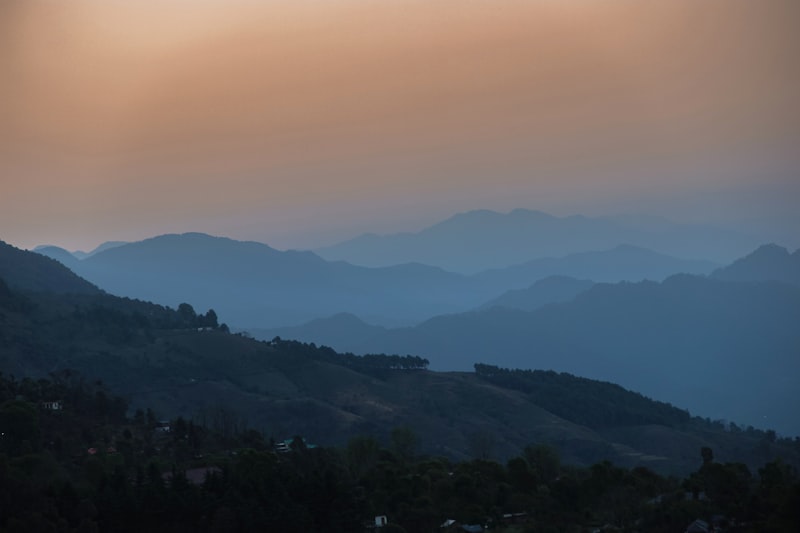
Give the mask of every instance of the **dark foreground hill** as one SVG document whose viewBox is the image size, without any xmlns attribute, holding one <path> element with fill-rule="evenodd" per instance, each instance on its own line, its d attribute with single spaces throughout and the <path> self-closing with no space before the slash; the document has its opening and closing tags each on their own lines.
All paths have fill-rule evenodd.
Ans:
<svg viewBox="0 0 800 533">
<path fill-rule="evenodd" d="M 55 259 L 43 257 L 37 254 L 26 253 L 0 240 L 0 276 L 8 286 L 14 289 L 38 291 L 87 293 L 88 294 L 97 294 L 101 292 L 98 288 L 77 275 Z"/>
<path fill-rule="evenodd" d="M 686 412 L 610 385 L 546 372 L 545 397 L 529 387 L 541 376 L 520 374 L 510 381 L 500 380 L 490 372 L 432 372 L 424 369 L 428 362 L 417 356 L 381 356 L 361 357 L 337 354 L 334 350 L 288 341 L 260 342 L 224 331 L 212 311 L 198 315 L 188 304 L 176 309 L 101 294 L 61 294 L 3 289 L 0 301 L 0 372 L 37 378 L 71 368 L 92 380 L 99 379 L 132 402 L 133 407 L 153 407 L 164 418 L 181 415 L 199 420 L 214 420 L 222 426 L 241 427 L 244 423 L 280 439 L 300 434 L 319 444 L 342 444 L 355 435 L 371 435 L 384 441 L 394 428 L 406 426 L 416 433 L 421 451 L 456 458 L 475 456 L 512 457 L 530 443 L 549 443 L 557 446 L 566 462 L 589 464 L 605 458 L 624 465 L 646 465 L 663 472 L 687 472 L 696 467 L 698 448 L 712 446 L 720 458 L 760 464 L 777 453 L 796 463 L 796 452 L 761 430 L 733 431 L 722 425 L 690 418 Z"/>
<path fill-rule="evenodd" d="M 624 468 L 604 460 L 585 467 L 562 463 L 557 451 L 544 444 L 532 444 L 506 462 L 491 459 L 491 434 L 478 434 L 473 438 L 475 458 L 462 460 L 420 453 L 414 431 L 406 427 L 394 428 L 387 443 L 362 435 L 339 447 L 321 447 L 299 436 L 278 443 L 218 411 L 213 417 L 159 421 L 149 409 L 126 415 L 126 402 L 101 384 L 64 370 L 47 379 L 16 379 L 0 374 L 0 494 L 3 503 L 0 530 L 9 532 L 48 531 L 181 532 L 262 531 L 348 533 L 379 530 L 416 532 L 489 530 L 500 533 L 527 531 L 594 531 L 604 524 L 614 524 L 618 530 L 660 532 L 706 530 L 703 523 L 725 531 L 795 531 L 800 523 L 800 482 L 795 468 L 779 458 L 767 461 L 757 471 L 740 462 L 722 461 L 708 445 L 699 450 L 696 470 L 683 479 L 663 476 L 645 467 Z M 580 393 L 592 401 L 627 402 L 616 422 L 660 416 L 660 423 L 685 420 L 686 414 L 664 405 L 649 410 L 647 400 L 620 389 L 605 395 L 608 385 L 545 372 L 518 372 L 484 366 L 477 369 L 480 376 L 532 394 L 558 392 L 562 381 L 574 384 L 572 395 L 557 400 L 563 409 Z M 766 458 L 776 451 L 791 451 L 792 444 L 765 433 L 760 445 Z M 343 358 L 350 364 L 377 363 L 376 358 Z M 419 362 L 413 358 L 390 359 L 401 366 Z M 591 421 L 591 428 L 610 421 L 602 416 Z"/>
</svg>

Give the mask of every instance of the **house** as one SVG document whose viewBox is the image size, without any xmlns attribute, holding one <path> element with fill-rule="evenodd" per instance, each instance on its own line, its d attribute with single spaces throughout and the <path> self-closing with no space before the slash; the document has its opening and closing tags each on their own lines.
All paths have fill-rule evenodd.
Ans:
<svg viewBox="0 0 800 533">
<path fill-rule="evenodd" d="M 366 533 L 375 533 L 388 524 L 388 520 L 386 515 L 379 515 L 375 516 L 373 520 L 366 520 L 362 523 L 363 527 L 363 531 Z"/>
<path fill-rule="evenodd" d="M 55 411 L 59 411 L 63 409 L 62 403 L 59 401 L 48 401 L 46 402 L 42 402 L 42 408 L 46 410 Z"/>
<path fill-rule="evenodd" d="M 279 453 L 287 453 L 296 447 L 311 449 L 317 448 L 316 444 L 308 443 L 304 437 L 297 436 L 291 439 L 286 439 L 274 444 L 274 450 Z"/>
</svg>

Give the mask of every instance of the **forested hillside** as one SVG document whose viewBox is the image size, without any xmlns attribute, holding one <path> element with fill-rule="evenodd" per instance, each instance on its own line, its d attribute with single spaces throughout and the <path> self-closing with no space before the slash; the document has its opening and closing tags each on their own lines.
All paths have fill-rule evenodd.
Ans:
<svg viewBox="0 0 800 533">
<path fill-rule="evenodd" d="M 584 467 L 566 465 L 552 447 L 532 444 L 504 463 L 482 458 L 460 461 L 419 453 L 418 437 L 409 427 L 396 427 L 384 443 L 367 436 L 355 437 L 339 448 L 320 447 L 299 435 L 280 443 L 246 427 L 229 427 L 212 418 L 159 420 L 150 408 L 126 415 L 126 402 L 99 384 L 67 371 L 54 374 L 52 379 L 18 380 L 0 374 L 0 424 L 4 429 L 0 443 L 0 531 L 218 532 L 222 531 L 351 532 L 373 530 L 376 518 L 387 520 L 386 531 L 459 531 L 462 526 L 511 533 L 611 527 L 659 532 L 678 531 L 698 519 L 735 531 L 791 531 L 800 521 L 800 480 L 796 469 L 779 460 L 768 462 L 753 470 L 739 462 L 717 462 L 713 448 L 696 449 L 695 466 L 685 479 L 665 478 L 644 467 L 629 469 L 603 461 Z"/>
</svg>

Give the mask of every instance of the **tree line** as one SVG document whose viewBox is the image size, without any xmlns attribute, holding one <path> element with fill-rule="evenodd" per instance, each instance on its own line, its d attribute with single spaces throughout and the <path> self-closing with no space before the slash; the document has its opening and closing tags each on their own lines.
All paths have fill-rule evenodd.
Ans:
<svg viewBox="0 0 800 533">
<path fill-rule="evenodd" d="M 367 354 L 360 356 L 349 352 L 339 353 L 327 346 L 318 346 L 314 343 L 305 343 L 293 340 L 284 340 L 279 337 L 275 337 L 268 343 L 272 346 L 278 348 L 285 353 L 301 355 L 314 360 L 327 362 L 347 367 L 359 372 L 379 377 L 384 376 L 387 371 L 410 370 L 426 370 L 430 362 L 426 358 L 412 355 L 405 355 Z"/>
</svg>

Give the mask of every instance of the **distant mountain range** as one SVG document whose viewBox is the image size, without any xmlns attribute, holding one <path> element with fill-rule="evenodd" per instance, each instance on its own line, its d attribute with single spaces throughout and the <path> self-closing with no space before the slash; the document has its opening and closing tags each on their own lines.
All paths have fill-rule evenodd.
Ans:
<svg viewBox="0 0 800 533">
<path fill-rule="evenodd" d="M 547 257 L 558 257 L 593 250 L 609 249 L 624 243 L 647 248 L 676 257 L 699 258 L 724 264 L 760 245 L 756 238 L 712 227 L 675 224 L 662 218 L 626 216 L 592 218 L 581 216 L 557 217 L 538 211 L 517 209 L 505 214 L 484 210 L 461 213 L 416 233 L 403 233 L 383 236 L 368 234 L 331 246 L 315 250 L 322 257 L 329 260 L 342 260 L 361 265 L 374 267 L 413 262 L 437 266 L 449 271 L 472 274 L 489 269 L 496 269 Z"/>
<path fill-rule="evenodd" d="M 204 307 L 213 307 L 229 325 L 248 329 L 283 327 L 344 312 L 354 314 L 371 323 L 387 326 L 414 324 L 440 314 L 460 312 L 475 308 L 509 290 L 526 288 L 543 278 L 554 275 L 564 275 L 602 281 L 661 279 L 674 273 L 709 273 L 716 265 L 703 261 L 681 260 L 629 245 L 619 246 L 607 251 L 587 252 L 559 258 L 549 258 L 469 276 L 447 272 L 439 268 L 412 263 L 388 267 L 372 268 L 355 266 L 341 261 L 329 262 L 310 252 L 279 251 L 259 243 L 238 241 L 195 233 L 179 235 L 166 235 L 134 243 L 117 244 L 81 260 L 65 250 L 54 247 L 40 247 L 37 252 L 56 259 L 85 278 L 112 293 L 174 306 L 183 301 L 193 301 Z"/>
<path fill-rule="evenodd" d="M 564 276 L 581 279 L 589 279 L 596 282 L 640 281 L 645 280 L 660 281 L 676 273 L 699 274 L 708 274 L 720 265 L 709 261 L 679 259 L 636 246 L 628 245 L 620 245 L 608 250 L 580 252 L 557 258 L 550 257 L 538 259 L 500 269 L 494 269 L 482 272 L 473 276 L 475 282 L 496 286 L 503 284 L 509 287 L 518 288 L 528 287 L 532 282 L 552 276 Z"/>
<path fill-rule="evenodd" d="M 658 399 L 688 406 L 718 418 L 741 420 L 752 424 L 767 423 L 785 432 L 800 433 L 800 419 L 796 418 L 800 403 L 800 288 L 776 282 L 730 283 L 679 274 L 660 283 L 651 282 L 608 284 L 597 284 L 567 303 L 549 305 L 530 312 L 496 306 L 484 311 L 436 317 L 412 328 L 393 329 L 371 337 L 359 346 L 346 346 L 357 353 L 372 352 L 415 353 L 430 359 L 432 368 L 443 370 L 468 370 L 477 360 L 514 368 L 547 368 L 620 383 Z"/>
<path fill-rule="evenodd" d="M 699 447 L 712 446 L 716 458 L 758 464 L 778 455 L 791 464 L 800 463 L 797 451 L 781 442 L 769 442 L 764 431 L 726 431 L 722 425 L 691 418 L 687 412 L 610 384 L 551 372 L 512 372 L 485 365 L 477 372 L 431 372 L 417 367 L 405 370 L 396 366 L 395 358 L 378 356 L 368 360 L 290 341 L 260 342 L 213 327 L 195 327 L 199 318 L 190 308 L 177 310 L 94 291 L 82 291 L 66 268 L 42 256 L 6 246 L 0 259 L 0 372 L 21 379 L 43 377 L 72 368 L 90 380 L 99 379 L 131 401 L 133 407 L 152 407 L 161 417 L 203 417 L 205 413 L 224 413 L 280 439 L 300 434 L 321 445 L 342 445 L 355 435 L 371 435 L 385 442 L 393 428 L 408 426 L 417 434 L 420 451 L 460 459 L 474 457 L 473 441 L 490 442 L 491 455 L 502 460 L 517 455 L 529 443 L 546 443 L 557 447 L 565 463 L 591 464 L 604 458 L 626 466 L 643 465 L 664 473 L 684 474 L 697 468 Z M 703 372 L 702 362 L 691 361 L 685 373 Z M 742 397 L 757 398 L 758 386 L 741 390 Z M 610 286 L 598 285 L 580 298 Z M 711 386 L 725 377 L 709 376 Z M 473 337 L 472 332 L 459 330 L 458 335 Z M 757 386 L 761 375 L 755 374 L 751 382 Z M 12 279 L 25 281 L 8 288 Z M 340 316 L 343 324 L 353 317 Z M 791 367 L 782 368 L 791 377 Z"/>
<path fill-rule="evenodd" d="M 165 235 L 108 249 L 81 260 L 51 248 L 41 248 L 38 252 L 57 258 L 74 271 L 112 293 L 174 306 L 183 301 L 192 301 L 203 307 L 213 307 L 225 322 L 245 328 L 298 323 L 340 312 L 351 312 L 380 323 L 409 323 L 441 313 L 467 308 L 476 305 L 492 293 L 474 294 L 467 289 L 467 278 L 433 267 L 411 264 L 375 269 L 354 266 L 343 262 L 327 262 L 311 252 L 279 251 L 260 243 L 238 241 L 195 233 L 178 235 Z"/>
<path fill-rule="evenodd" d="M 78 259 L 84 259 L 102 251 L 127 244 L 129 243 L 125 241 L 107 241 L 88 252 L 77 250 L 79 251 L 67 251 L 68 254 Z M 65 250 L 59 247 L 50 245 L 43 245 L 35 247 L 33 251 L 50 255 L 50 253 L 46 253 L 48 249 L 52 249 L 52 253 L 60 254 L 67 250 Z"/>
<path fill-rule="evenodd" d="M 364 346 L 390 331 L 388 328 L 369 324 L 354 315 L 347 313 L 340 313 L 332 316 L 313 320 L 303 325 L 278 328 L 251 328 L 248 332 L 256 338 L 268 340 L 278 337 L 334 347 L 338 350 L 348 352 L 360 352 Z M 593 286 L 595 282 L 564 277 L 554 276 L 538 281 L 527 289 L 511 290 L 479 307 L 479 311 L 495 307 L 502 307 L 527 311 L 535 310 L 549 304 L 569 301 Z"/>
<path fill-rule="evenodd" d="M 593 286 L 595 282 L 588 280 L 581 280 L 565 276 L 551 276 L 538 281 L 526 289 L 520 289 L 510 290 L 482 305 L 478 310 L 485 310 L 494 307 L 503 307 L 525 311 L 532 311 L 553 303 L 562 303 L 570 301 Z"/>
<path fill-rule="evenodd" d="M 638 389 L 658 399 L 686 405 L 719 418 L 742 420 L 755 425 L 766 423 L 790 434 L 800 433 L 796 412 L 800 406 L 800 287 L 789 283 L 800 271 L 794 262 L 799 255 L 769 244 L 709 277 L 677 275 L 660 282 L 601 284 L 560 277 L 547 278 L 523 290 L 510 291 L 473 311 L 435 317 L 414 327 L 390 329 L 373 327 L 352 317 L 338 316 L 297 327 L 253 332 L 264 337 L 294 338 L 356 353 L 382 352 L 418 354 L 430 359 L 432 368 L 440 370 L 470 370 L 474 362 L 483 361 L 514 368 L 550 368 L 610 381 Z"/>
</svg>

